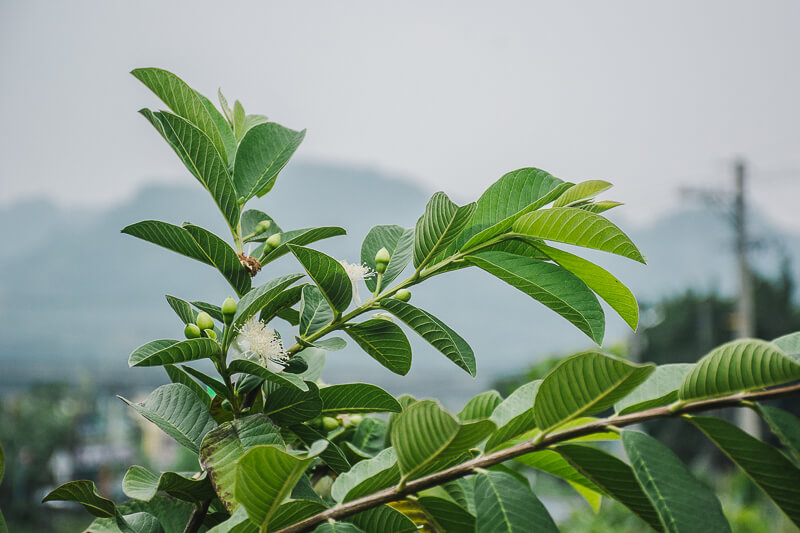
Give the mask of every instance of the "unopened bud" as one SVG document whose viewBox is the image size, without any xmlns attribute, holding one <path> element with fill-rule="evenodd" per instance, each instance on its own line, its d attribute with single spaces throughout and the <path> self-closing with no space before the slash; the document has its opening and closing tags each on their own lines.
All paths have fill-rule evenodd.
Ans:
<svg viewBox="0 0 800 533">
<path fill-rule="evenodd" d="M 192 339 L 201 337 L 201 331 L 199 327 L 195 324 L 187 324 L 184 330 L 184 334 L 187 339 Z"/>
<path fill-rule="evenodd" d="M 224 321 L 226 325 L 230 325 L 236 312 L 237 306 L 236 301 L 231 297 L 229 297 L 224 300 L 221 309 L 223 316 Z"/>
<path fill-rule="evenodd" d="M 384 246 L 376 253 L 375 260 L 376 267 L 376 271 L 380 274 L 384 273 L 391 258 L 391 257 L 388 251 Z"/>
<path fill-rule="evenodd" d="M 256 225 L 254 229 L 254 234 L 258 235 L 263 233 L 267 231 L 271 226 L 271 221 L 269 220 L 263 220 Z"/>
<path fill-rule="evenodd" d="M 359 414 L 352 414 L 354 415 L 350 415 L 350 422 L 351 422 L 353 426 L 357 426 L 362 422 L 363 418 L 363 416 Z"/>
<path fill-rule="evenodd" d="M 195 323 L 199 329 L 204 330 L 209 329 L 213 329 L 214 325 L 213 319 L 208 313 L 201 311 L 197 316 Z"/>
<path fill-rule="evenodd" d="M 279 233 L 277 233 L 272 235 L 266 240 L 265 247 L 268 251 L 278 247 L 281 241 L 281 237 Z"/>
<path fill-rule="evenodd" d="M 339 427 L 339 422 L 336 418 L 330 417 L 322 417 L 322 426 L 325 431 L 331 431 Z"/>
<path fill-rule="evenodd" d="M 400 289 L 395 293 L 394 298 L 401 301 L 406 302 L 410 301 L 411 295 L 411 294 L 409 290 L 405 289 Z"/>
</svg>

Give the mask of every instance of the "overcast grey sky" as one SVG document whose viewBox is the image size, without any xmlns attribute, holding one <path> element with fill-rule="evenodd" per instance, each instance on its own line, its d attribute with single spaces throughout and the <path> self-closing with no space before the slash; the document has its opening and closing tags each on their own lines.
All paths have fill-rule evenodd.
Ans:
<svg viewBox="0 0 800 533">
<path fill-rule="evenodd" d="M 0 1 L 0 206 L 42 194 L 64 204 L 107 204 L 120 201 L 146 181 L 190 181 L 176 158 L 136 110 L 160 105 L 127 71 L 139 66 L 158 66 L 174 71 L 200 91 L 213 96 L 220 84 L 229 98 L 240 98 L 249 112 L 263 113 L 288 127 L 309 129 L 298 157 L 367 165 L 406 176 L 431 190 L 442 189 L 461 201 L 471 199 L 507 170 L 534 165 L 569 180 L 605 177 L 617 185 L 610 198 L 627 202 L 626 215 L 644 221 L 675 205 L 680 184 L 727 185 L 731 157 L 741 153 L 753 164 L 753 202 L 784 224 L 800 230 L 797 202 L 800 178 L 800 1 L 545 2 L 383 1 L 298 2 Z"/>
</svg>

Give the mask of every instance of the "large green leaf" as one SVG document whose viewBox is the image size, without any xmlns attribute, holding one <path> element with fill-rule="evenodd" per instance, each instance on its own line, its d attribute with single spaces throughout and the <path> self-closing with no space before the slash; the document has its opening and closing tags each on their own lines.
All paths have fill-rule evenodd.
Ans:
<svg viewBox="0 0 800 533">
<path fill-rule="evenodd" d="M 327 522 L 317 527 L 312 533 L 367 533 L 355 525 L 350 523 L 337 521 Z"/>
<path fill-rule="evenodd" d="M 371 319 L 364 322 L 348 326 L 344 330 L 359 346 L 378 362 L 393 372 L 402 375 L 407 374 L 410 369 L 412 356 L 411 348 L 407 338 L 399 326 L 388 320 L 382 319 Z"/>
<path fill-rule="evenodd" d="M 574 185 L 566 191 L 553 203 L 553 207 L 561 207 L 568 206 L 575 202 L 592 198 L 598 194 L 607 190 L 612 187 L 611 183 L 601 180 L 587 180 Z"/>
<path fill-rule="evenodd" d="M 243 266 L 235 251 L 226 242 L 216 235 L 198 226 L 186 223 L 183 228 L 190 233 L 209 258 L 211 262 L 220 272 L 241 297 L 251 288 L 251 277 L 249 273 Z"/>
<path fill-rule="evenodd" d="M 530 296 L 564 317 L 598 344 L 602 343 L 605 324 L 604 312 L 595 295 L 583 281 L 562 267 L 536 259 L 504 252 L 490 251 L 467 256 L 469 261 Z"/>
<path fill-rule="evenodd" d="M 376 271 L 375 255 L 382 248 L 386 248 L 391 258 L 383 275 L 381 288 L 386 288 L 407 266 L 413 255 L 414 229 L 393 225 L 379 225 L 370 229 L 362 243 L 361 252 L 361 263 Z M 378 277 L 372 277 L 364 280 L 367 287 L 371 292 L 375 292 Z"/>
<path fill-rule="evenodd" d="M 412 520 L 403 513 L 388 505 L 381 505 L 356 514 L 348 517 L 348 520 L 365 532 L 396 533 L 418 533 L 419 529 Z"/>
<path fill-rule="evenodd" d="M 319 251 L 295 245 L 288 245 L 289 248 L 320 289 L 332 308 L 340 313 L 347 309 L 352 299 L 352 285 L 345 269 L 340 263 L 331 257 Z"/>
<path fill-rule="evenodd" d="M 782 350 L 786 354 L 796 360 L 800 361 L 800 332 L 796 332 L 794 333 L 788 334 L 775 339 L 772 342 Z"/>
<path fill-rule="evenodd" d="M 513 231 L 532 237 L 600 250 L 619 255 L 644 263 L 644 258 L 637 248 L 625 234 L 615 225 L 600 215 L 576 208 L 566 207 L 560 207 L 528 213 L 517 220 L 512 227 Z"/>
<path fill-rule="evenodd" d="M 181 341 L 164 339 L 149 342 L 139 347 L 130 354 L 128 363 L 130 367 L 139 366 L 160 366 L 214 357 L 220 353 L 220 346 L 216 341 L 208 338 L 198 338 Z"/>
<path fill-rule="evenodd" d="M 374 385 L 363 383 L 353 383 L 328 386 L 320 389 L 319 393 L 322 400 L 322 416 L 329 416 L 342 413 L 398 412 L 402 412 L 402 406 L 386 391 Z"/>
<path fill-rule="evenodd" d="M 638 365 L 595 351 L 588 351 L 566 358 L 545 376 L 536 394 L 534 416 L 537 427 L 544 431 L 548 431 L 578 416 L 599 412 L 612 406 L 645 381 L 655 368 L 652 364 Z"/>
<path fill-rule="evenodd" d="M 474 376 L 476 372 L 474 352 L 464 339 L 453 330 L 428 312 L 400 300 L 387 298 L 380 302 L 380 306 L 390 312 L 401 320 L 458 366 Z"/>
<path fill-rule="evenodd" d="M 327 509 L 327 506 L 319 501 L 306 499 L 295 499 L 293 494 L 292 498 L 279 506 L 273 517 L 270 521 L 269 531 L 277 531 L 323 511 Z"/>
<path fill-rule="evenodd" d="M 433 496 L 421 496 L 417 500 L 424 510 L 426 514 L 434 520 L 439 529 L 446 533 L 455 533 L 467 531 L 471 532 L 475 530 L 475 517 L 467 510 L 453 501 L 449 499 Z"/>
<path fill-rule="evenodd" d="M 213 267 L 213 262 L 188 231 L 181 227 L 164 222 L 153 220 L 146 220 L 128 226 L 122 229 L 122 233 L 131 235 L 202 262 Z"/>
<path fill-rule="evenodd" d="M 638 387 L 616 404 L 615 408 L 618 414 L 625 414 L 637 411 L 669 405 L 678 399 L 678 391 L 685 377 L 693 368 L 695 364 L 678 363 L 657 366 L 653 373 Z"/>
<path fill-rule="evenodd" d="M 229 365 L 229 370 L 231 374 L 242 373 L 259 377 L 280 386 L 293 387 L 301 391 L 308 391 L 308 386 L 304 380 L 296 375 L 286 372 L 273 372 L 253 361 L 242 359 L 235 359 Z"/>
<path fill-rule="evenodd" d="M 262 196 L 269 192 L 273 186 L 278 174 L 285 166 L 302 141 L 305 135 L 305 130 L 299 132 L 284 127 L 276 123 L 269 122 L 252 127 L 243 137 L 237 151 L 233 173 L 233 182 L 240 198 L 248 200 L 254 196 Z"/>
<path fill-rule="evenodd" d="M 277 425 L 284 426 L 298 424 L 314 418 L 321 414 L 322 402 L 317 385 L 311 382 L 306 382 L 308 391 L 301 391 L 296 388 L 280 387 L 270 387 L 265 396 L 265 407 L 264 411 Z M 268 390 L 265 384 L 265 391 Z"/>
<path fill-rule="evenodd" d="M 199 478 L 190 477 L 174 472 L 163 472 L 159 476 L 140 466 L 131 466 L 122 480 L 122 491 L 130 498 L 146 501 L 152 500 L 159 491 L 165 492 L 173 497 L 190 502 L 197 502 L 212 498 L 214 494 L 214 490 L 209 480 L 205 475 Z"/>
<path fill-rule="evenodd" d="M 754 407 L 768 424 L 772 432 L 778 437 L 781 442 L 790 452 L 799 463 L 800 461 L 800 419 L 788 412 L 775 407 L 758 404 Z"/>
<path fill-rule="evenodd" d="M 507 398 L 497 405 L 491 414 L 490 418 L 496 425 L 498 429 L 489 438 L 485 447 L 486 451 L 491 451 L 511 439 L 518 436 L 535 427 L 533 407 L 536 394 L 541 384 L 541 380 L 535 380 L 519 387 Z"/>
<path fill-rule="evenodd" d="M 740 339 L 719 346 L 698 361 L 692 371 L 687 374 L 679 390 L 679 398 L 684 401 L 718 396 L 781 384 L 800 378 L 800 364 L 784 353 L 773 343 L 755 339 Z"/>
<path fill-rule="evenodd" d="M 229 163 L 234 161 L 237 148 L 237 143 L 238 139 L 234 136 L 234 132 L 226 119 L 208 98 L 196 91 L 197 94 L 210 116 L 223 141 L 225 149 L 225 160 Z"/>
<path fill-rule="evenodd" d="M 238 227 L 240 212 L 235 189 L 225 162 L 207 135 L 185 119 L 167 112 L 154 112 L 144 109 L 140 111 L 154 126 L 170 145 L 188 169 L 210 194 L 222 213 L 231 230 Z"/>
<path fill-rule="evenodd" d="M 655 439 L 643 433 L 631 431 L 624 431 L 622 437 L 624 448 L 632 464 L 634 475 L 658 514 L 664 531 L 672 533 L 702 533 L 715 532 L 723 533 L 731 531 L 720 504 L 714 493 L 692 475 L 671 450 Z"/>
<path fill-rule="evenodd" d="M 95 533 L 155 533 L 177 533 L 183 533 L 190 516 L 196 507 L 191 503 L 166 496 L 159 495 L 148 502 L 137 500 L 130 500 L 117 506 L 118 513 L 115 518 L 98 518 L 90 524 L 88 531 Z M 158 521 L 153 523 L 152 517 Z"/>
<path fill-rule="evenodd" d="M 605 493 L 620 502 L 642 519 L 656 531 L 664 531 L 659 516 L 647 496 L 639 485 L 631 467 L 615 456 L 597 448 L 572 444 L 557 446 L 556 451 L 568 461 L 575 469 L 601 489 Z"/>
<path fill-rule="evenodd" d="M 231 392 L 221 380 L 210 376 L 202 372 L 187 365 L 181 365 L 181 370 L 193 377 L 212 391 L 216 395 L 229 401 L 232 400 Z M 208 404 L 210 406 L 214 399 L 212 397 L 211 400 Z M 199 396 L 205 403 L 205 399 L 201 396 Z M 190 386 L 195 393 L 197 394 L 196 390 Z M 207 397 L 209 395 L 205 393 Z"/>
<path fill-rule="evenodd" d="M 178 442 L 193 452 L 198 454 L 203 437 L 216 426 L 207 406 L 196 395 L 190 388 L 179 383 L 172 383 L 159 387 L 150 394 L 143 403 L 133 403 L 124 398 L 120 398 Z"/>
<path fill-rule="evenodd" d="M 343 474 L 351 469 L 351 465 L 341 448 L 328 439 L 325 435 L 305 424 L 297 424 L 290 427 L 291 431 L 295 433 L 300 440 L 307 446 L 311 446 L 315 441 L 324 440 L 328 442 L 327 448 L 320 454 L 320 458 L 325 462 L 327 466 L 337 474 Z"/>
<path fill-rule="evenodd" d="M 554 450 L 545 449 L 520 456 L 514 459 L 518 462 L 566 480 L 574 487 L 582 489 L 582 494 L 587 493 L 592 493 L 594 499 L 602 498 L 603 490 L 596 485 Z"/>
<path fill-rule="evenodd" d="M 116 514 L 116 506 L 114 502 L 99 495 L 94 482 L 87 480 L 79 480 L 65 483 L 49 493 L 42 501 L 44 502 L 53 501 L 68 501 L 80 503 L 91 515 L 99 517 L 114 517 Z"/>
<path fill-rule="evenodd" d="M 631 291 L 615 277 L 604 269 L 593 263 L 573 254 L 542 244 L 534 245 L 556 263 L 579 278 L 593 291 L 610 305 L 631 328 L 635 330 L 638 324 L 639 312 L 637 301 Z"/>
<path fill-rule="evenodd" d="M 710 439 L 754 481 L 786 514 L 796 526 L 800 527 L 800 469 L 778 450 L 772 446 L 755 438 L 727 421 L 712 417 L 693 417 L 689 420 L 696 426 Z"/>
<path fill-rule="evenodd" d="M 332 321 L 334 317 L 333 311 L 319 288 L 313 285 L 307 285 L 303 287 L 301 301 L 299 321 L 299 332 L 301 336 L 305 337 L 317 331 Z"/>
<path fill-rule="evenodd" d="M 224 423 L 207 434 L 203 440 L 199 455 L 199 461 L 208 474 L 214 488 L 221 501 L 230 512 L 234 510 L 239 506 L 234 497 L 236 480 L 235 471 L 237 462 L 245 452 L 255 446 L 264 445 L 271 445 L 283 447 L 283 441 L 280 436 L 279 430 L 264 414 L 255 414 Z"/>
<path fill-rule="evenodd" d="M 503 400 L 502 396 L 495 390 L 488 390 L 470 399 L 458 414 L 458 418 L 463 422 L 476 420 L 490 417 L 495 409 Z"/>
<path fill-rule="evenodd" d="M 415 267 L 424 266 L 434 257 L 456 239 L 469 222 L 475 211 L 477 204 L 473 203 L 459 207 L 454 203 L 442 192 L 437 192 L 431 198 L 426 206 L 425 212 L 416 224 L 414 242 L 413 262 Z"/>
<path fill-rule="evenodd" d="M 231 327 L 237 330 L 247 322 L 251 318 L 257 314 L 272 301 L 277 298 L 282 291 L 298 280 L 303 277 L 303 274 L 290 274 L 275 278 L 247 292 L 241 299 L 238 304 Z"/>
<path fill-rule="evenodd" d="M 276 445 L 257 445 L 243 454 L 236 465 L 234 497 L 246 509 L 249 519 L 262 527 L 265 531 L 271 519 L 283 501 L 288 497 L 308 466 L 320 452 L 324 450 L 325 445 L 319 446 L 315 443 L 306 455 L 293 454 Z"/>
<path fill-rule="evenodd" d="M 291 307 L 300 302 L 303 288 L 307 285 L 299 285 L 284 290 L 262 308 L 259 315 L 261 321 L 268 323 L 277 316 L 289 321 L 290 316 L 286 313 L 293 313 L 297 315 L 297 319 L 292 325 L 299 325 L 299 313 Z"/>
<path fill-rule="evenodd" d="M 558 529 L 544 506 L 529 488 L 526 488 L 510 475 L 500 472 L 490 471 L 476 475 L 474 494 L 477 515 L 475 531 L 482 533 L 527 533 L 533 531 L 545 533 L 557 533 Z"/>
<path fill-rule="evenodd" d="M 194 323 L 196 319 L 196 312 L 192 308 L 190 303 L 186 301 L 171 295 L 165 295 L 165 297 L 171 307 L 182 321 L 185 324 Z"/>
<path fill-rule="evenodd" d="M 139 68 L 130 72 L 152 91 L 175 113 L 190 122 L 206 135 L 220 156 L 226 158 L 225 163 L 227 164 L 227 152 L 222 132 L 218 128 L 202 97 L 177 76 L 165 70 L 154 68 Z"/>
<path fill-rule="evenodd" d="M 400 481 L 400 472 L 395 451 L 392 447 L 385 449 L 372 458 L 357 462 L 349 471 L 338 476 L 331 487 L 331 495 L 335 501 L 342 503 L 353 500 L 391 486 Z"/>
</svg>

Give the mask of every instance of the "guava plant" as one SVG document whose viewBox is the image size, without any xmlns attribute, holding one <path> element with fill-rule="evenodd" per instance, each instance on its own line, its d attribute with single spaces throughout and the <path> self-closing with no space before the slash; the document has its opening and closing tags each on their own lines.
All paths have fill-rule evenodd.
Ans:
<svg viewBox="0 0 800 533">
<path fill-rule="evenodd" d="M 372 227 L 362 244 L 360 258 L 333 258 L 309 245 L 346 232 L 337 226 L 285 230 L 266 213 L 246 206 L 267 194 L 305 135 L 256 115 L 248 115 L 237 100 L 231 108 L 220 92 L 218 107 L 168 71 L 146 68 L 132 71 L 170 110 L 141 112 L 215 201 L 231 233 L 228 240 L 190 222 L 179 226 L 155 220 L 136 222 L 121 231 L 214 267 L 237 295 L 218 304 L 166 296 L 177 316 L 174 339 L 153 340 L 133 350 L 130 367 L 162 366 L 171 382 L 156 389 L 142 403 L 125 402 L 198 457 L 196 472 L 154 472 L 132 465 L 121 487 L 130 500 L 119 504 L 99 495 L 92 481 L 72 481 L 52 491 L 44 500 L 77 501 L 96 517 L 88 531 L 137 533 L 220 532 L 557 532 L 557 526 L 528 483 L 525 469 L 537 469 L 565 479 L 596 509 L 603 497 L 616 499 L 655 531 L 719 533 L 730 529 L 717 498 L 665 446 L 644 433 L 622 428 L 658 418 L 681 417 L 702 431 L 751 477 L 795 524 L 800 524 L 800 423 L 790 414 L 757 402 L 799 391 L 800 365 L 800 333 L 771 341 L 746 339 L 724 344 L 691 365 L 637 364 L 605 354 L 599 348 L 567 357 L 543 379 L 523 385 L 506 398 L 491 390 L 474 397 L 457 413 L 448 412 L 434 400 L 392 395 L 367 382 L 326 385 L 319 380 L 327 355 L 351 344 L 394 373 L 406 375 L 413 361 L 407 334 L 419 335 L 462 371 L 476 375 L 476 357 L 466 340 L 428 310 L 414 306 L 412 295 L 427 279 L 459 269 L 475 267 L 493 275 L 564 317 L 599 346 L 603 339 L 605 320 L 599 297 L 635 329 L 639 311 L 633 294 L 607 270 L 557 245 L 597 249 L 644 263 L 640 250 L 602 214 L 620 203 L 594 199 L 611 185 L 599 179 L 572 184 L 533 167 L 506 173 L 475 202 L 459 207 L 442 192 L 434 193 L 413 229 L 390 224 Z M 783 450 L 761 441 L 720 418 L 693 416 L 695 412 L 723 407 L 754 408 L 782 442 Z M 271 278 L 270 267 L 279 259 L 296 263 L 297 273 Z M 210 359 L 219 376 L 211 376 L 186 363 Z M 619 441 L 627 459 L 612 453 L 600 441 Z"/>
</svg>

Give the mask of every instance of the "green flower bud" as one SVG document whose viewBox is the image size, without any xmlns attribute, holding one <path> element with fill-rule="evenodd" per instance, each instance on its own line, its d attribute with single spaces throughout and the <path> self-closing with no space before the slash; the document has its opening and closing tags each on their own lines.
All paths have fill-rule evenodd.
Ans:
<svg viewBox="0 0 800 533">
<path fill-rule="evenodd" d="M 337 419 L 330 417 L 322 417 L 322 426 L 325 431 L 331 431 L 339 427 L 339 422 Z"/>
<path fill-rule="evenodd" d="M 195 324 L 187 324 L 184 330 L 184 334 L 187 339 L 192 339 L 201 337 L 201 331 L 199 327 Z"/>
<path fill-rule="evenodd" d="M 223 315 L 224 321 L 226 325 L 230 325 L 236 312 L 237 306 L 237 302 L 231 297 L 227 297 L 224 301 L 221 308 Z"/>
<path fill-rule="evenodd" d="M 350 415 L 350 422 L 351 422 L 353 426 L 357 426 L 362 422 L 363 418 L 363 416 L 359 414 L 352 414 L 354 415 Z"/>
<path fill-rule="evenodd" d="M 214 325 L 213 319 L 208 313 L 201 311 L 198 315 L 195 322 L 198 327 L 202 330 L 213 329 Z"/>
<path fill-rule="evenodd" d="M 409 290 L 405 289 L 400 289 L 395 293 L 394 298 L 404 302 L 408 302 L 411 298 L 411 294 Z"/>
<path fill-rule="evenodd" d="M 263 233 L 267 231 L 271 226 L 271 221 L 269 220 L 263 220 L 256 225 L 254 229 L 254 234 L 258 235 Z"/>
<path fill-rule="evenodd" d="M 277 233 L 272 235 L 266 240 L 265 247 L 268 251 L 278 247 L 281 241 L 281 237 L 279 233 Z"/>
<path fill-rule="evenodd" d="M 391 258 L 391 257 L 388 251 L 384 246 L 376 254 L 375 259 L 376 267 L 376 271 L 380 274 L 384 273 Z"/>
<path fill-rule="evenodd" d="M 205 336 L 213 340 L 216 340 L 217 338 L 216 332 L 212 329 L 206 329 L 202 331 L 205 335 Z"/>
</svg>

